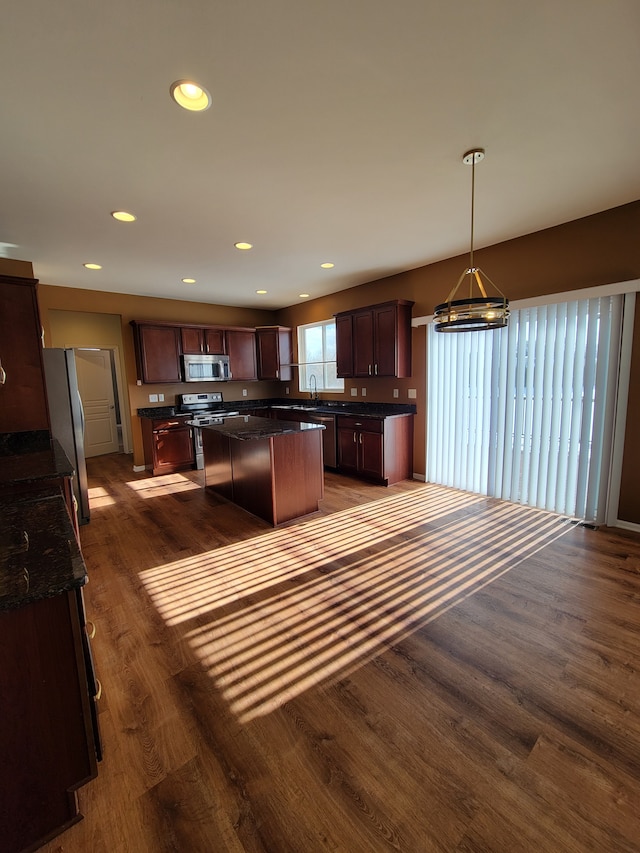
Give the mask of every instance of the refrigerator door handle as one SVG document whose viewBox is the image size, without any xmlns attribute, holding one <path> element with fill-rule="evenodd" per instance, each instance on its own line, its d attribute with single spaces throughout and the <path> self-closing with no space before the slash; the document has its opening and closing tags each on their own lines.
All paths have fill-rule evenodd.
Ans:
<svg viewBox="0 0 640 853">
<path fill-rule="evenodd" d="M 83 403 L 78 389 L 76 392 L 77 394 L 80 414 L 82 433 L 84 437 L 85 431 L 85 417 Z"/>
</svg>

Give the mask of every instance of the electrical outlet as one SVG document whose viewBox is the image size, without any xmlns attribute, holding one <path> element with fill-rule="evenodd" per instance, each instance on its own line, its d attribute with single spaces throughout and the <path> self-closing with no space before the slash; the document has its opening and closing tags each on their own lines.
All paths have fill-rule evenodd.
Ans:
<svg viewBox="0 0 640 853">
<path fill-rule="evenodd" d="M 353 387 L 350 390 L 351 395 L 352 397 L 356 397 L 357 395 L 357 388 Z"/>
<path fill-rule="evenodd" d="M 165 398 L 164 394 L 160 393 L 158 396 L 159 403 L 160 402 L 164 402 Z"/>
<path fill-rule="evenodd" d="M 367 391 L 366 387 L 363 387 L 361 390 L 361 395 L 362 397 L 366 397 Z"/>
<path fill-rule="evenodd" d="M 247 390 L 248 389 L 242 389 L 242 396 L 245 397 L 246 397 L 248 393 Z"/>
<path fill-rule="evenodd" d="M 416 389 L 408 389 L 408 398 L 411 399 L 416 399 L 417 395 L 417 393 Z"/>
<path fill-rule="evenodd" d="M 158 401 L 158 395 L 156 394 L 149 394 L 149 402 L 152 403 L 157 403 Z"/>
<path fill-rule="evenodd" d="M 399 389 L 395 388 L 393 390 L 393 396 L 394 398 L 398 398 L 399 396 Z"/>
<path fill-rule="evenodd" d="M 290 390 L 289 386 L 286 386 L 285 389 L 285 394 L 289 396 Z"/>
</svg>

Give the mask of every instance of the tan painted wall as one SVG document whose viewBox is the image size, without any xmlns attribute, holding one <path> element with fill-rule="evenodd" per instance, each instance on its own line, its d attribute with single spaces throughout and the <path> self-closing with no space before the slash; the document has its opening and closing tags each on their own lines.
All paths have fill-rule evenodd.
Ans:
<svg viewBox="0 0 640 853">
<path fill-rule="evenodd" d="M 185 386 L 136 386 L 133 344 L 129 319 L 145 319 L 247 325 L 278 323 L 292 326 L 330 318 L 335 312 L 397 298 L 414 300 L 413 316 L 431 315 L 434 305 L 444 299 L 468 262 L 466 255 L 442 261 L 290 307 L 277 313 L 64 288 L 41 285 L 38 293 L 46 336 L 49 309 L 117 314 L 121 320 L 130 412 L 146 404 L 148 393 L 161 391 L 168 397 L 183 390 Z M 477 251 L 476 262 L 512 300 L 640 278 L 640 201 Z M 414 471 L 424 474 L 425 370 L 426 335 L 423 328 L 413 332 L 413 377 L 407 380 L 373 380 L 362 383 L 346 382 L 347 400 L 353 387 L 367 389 L 367 401 L 393 402 L 393 388 L 399 388 L 399 401 L 408 402 L 408 389 L 417 389 Z M 625 449 L 620 518 L 640 524 L 640 451 L 629 427 Z M 640 309 L 635 333 L 628 424 L 636 424 L 640 415 Z M 248 383 L 248 395 L 251 399 L 283 393 L 280 383 Z M 241 389 L 236 382 L 225 385 L 225 400 L 240 399 Z M 141 442 L 134 416 L 134 463 L 142 459 Z M 295 382 L 290 384 L 292 396 L 297 394 Z"/>
</svg>

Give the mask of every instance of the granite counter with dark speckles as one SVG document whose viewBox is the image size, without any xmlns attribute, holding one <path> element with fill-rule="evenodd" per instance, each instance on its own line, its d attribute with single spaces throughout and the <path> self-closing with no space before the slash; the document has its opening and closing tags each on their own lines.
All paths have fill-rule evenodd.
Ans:
<svg viewBox="0 0 640 853">
<path fill-rule="evenodd" d="M 67 510 L 63 495 L 56 481 L 74 474 L 73 466 L 56 439 L 50 440 L 48 432 L 0 434 L 0 611 L 26 605 L 35 600 L 52 596 L 83 585 L 87 579 L 86 569 Z"/>
<path fill-rule="evenodd" d="M 32 601 L 53 596 L 85 584 L 87 579 L 86 570 L 62 494 L 43 497 L 23 498 L 19 500 L 9 499 L 5 495 L 0 501 L 0 611 L 27 605 Z"/>
<path fill-rule="evenodd" d="M 317 429 L 325 429 L 324 425 L 312 423 L 301 423 L 275 420 L 255 416 L 241 415 L 239 416 L 221 418 L 219 423 L 199 427 L 206 430 L 210 429 L 224 434 L 234 439 L 245 440 L 265 439 L 289 433 L 297 433 Z"/>
</svg>

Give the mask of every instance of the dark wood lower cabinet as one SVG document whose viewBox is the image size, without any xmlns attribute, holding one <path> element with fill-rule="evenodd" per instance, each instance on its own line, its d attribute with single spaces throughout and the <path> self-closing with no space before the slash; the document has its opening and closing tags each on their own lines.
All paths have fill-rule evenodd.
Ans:
<svg viewBox="0 0 640 853">
<path fill-rule="evenodd" d="M 338 471 L 359 476 L 387 485 L 412 477 L 413 457 L 413 414 L 380 418 L 362 418 L 350 416 L 338 416 L 337 423 Z"/>
<path fill-rule="evenodd" d="M 141 418 L 145 462 L 146 466 L 151 468 L 153 475 L 167 474 L 194 467 L 195 458 L 192 428 L 179 419 L 176 420 Z"/>
<path fill-rule="evenodd" d="M 0 705 L 2 716 L 2 736 L 0 740 L 0 849 L 15 852 L 34 849 L 81 818 L 77 807 L 76 790 L 97 775 L 96 743 L 83 641 L 84 625 L 75 589 L 0 614 Z"/>
</svg>

